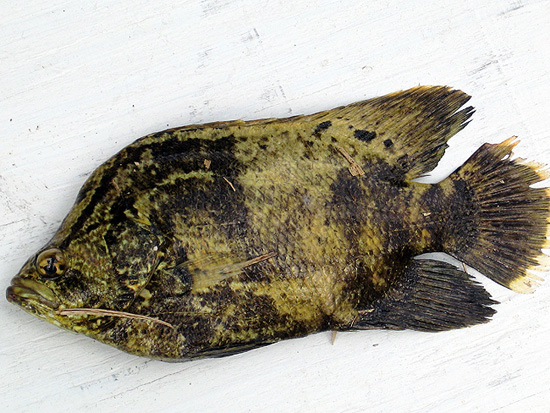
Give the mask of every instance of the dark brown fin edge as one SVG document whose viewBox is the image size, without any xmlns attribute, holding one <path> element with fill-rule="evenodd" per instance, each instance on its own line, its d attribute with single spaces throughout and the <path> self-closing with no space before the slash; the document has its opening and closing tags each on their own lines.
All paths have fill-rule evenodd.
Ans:
<svg viewBox="0 0 550 413">
<path fill-rule="evenodd" d="M 466 107 L 460 110 L 470 99 L 469 95 L 461 91 L 445 86 L 420 86 L 414 88 L 367 100 L 300 118 L 300 120 L 320 122 L 320 125 L 330 121 L 331 126 L 326 133 L 337 133 L 346 134 L 353 131 L 355 137 L 369 147 L 371 152 L 378 155 L 408 179 L 413 179 L 424 175 L 434 169 L 448 147 L 447 141 L 467 125 L 474 111 L 473 107 Z"/>
<path fill-rule="evenodd" d="M 465 327 L 486 322 L 496 311 L 489 306 L 497 303 L 489 295 L 484 288 L 466 273 L 449 264 L 434 260 L 412 260 L 399 282 L 383 297 L 374 303 L 371 309 L 367 309 L 361 312 L 355 323 L 350 327 L 354 329 L 372 329 L 376 328 L 397 329 L 411 329 L 423 331 L 442 331 Z"/>
<path fill-rule="evenodd" d="M 512 159 L 512 150 L 519 141 L 513 137 L 499 144 L 486 144 L 479 148 L 446 182 L 454 184 L 455 190 L 463 181 L 465 190 L 473 206 L 465 220 L 471 220 L 470 230 L 462 233 L 458 229 L 450 236 L 451 246 L 447 252 L 479 271 L 501 285 L 521 293 L 530 293 L 542 280 L 537 272 L 547 271 L 549 257 L 540 250 L 548 247 L 548 224 L 550 213 L 550 197 L 548 188 L 532 188 L 531 185 L 548 178 L 549 174 L 543 165 L 518 158 Z"/>
</svg>

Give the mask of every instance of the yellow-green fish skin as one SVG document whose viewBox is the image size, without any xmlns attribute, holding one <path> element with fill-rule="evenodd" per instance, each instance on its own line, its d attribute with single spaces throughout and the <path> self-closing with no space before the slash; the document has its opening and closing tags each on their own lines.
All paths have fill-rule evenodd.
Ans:
<svg viewBox="0 0 550 413">
<path fill-rule="evenodd" d="M 477 177 L 493 154 L 511 149 L 511 142 L 480 148 L 479 157 L 436 186 L 412 181 L 433 169 L 443 154 L 448 139 L 466 125 L 472 108 L 457 110 L 470 98 L 465 93 L 443 87 L 421 87 L 312 115 L 281 119 L 223 122 L 172 129 L 140 138 L 99 167 L 88 179 L 59 230 L 41 251 L 60 250 L 64 261 L 58 276 L 45 276 L 37 266 L 38 254 L 30 258 L 8 289 L 7 298 L 32 313 L 62 327 L 77 331 L 133 354 L 161 359 L 183 359 L 192 357 L 226 355 L 285 339 L 320 331 L 383 327 L 442 330 L 485 322 L 494 311 L 488 306 L 493 303 L 483 289 L 457 270 L 431 262 L 418 263 L 412 258 L 424 252 L 447 251 L 473 266 L 478 257 L 471 244 L 497 242 L 485 234 L 487 201 L 480 198 L 487 185 Z M 549 200 L 546 190 L 519 195 L 520 218 L 534 224 L 524 230 L 505 227 L 527 240 L 524 258 L 507 277 L 488 267 L 490 278 L 518 290 L 531 283 L 527 270 L 536 264 L 545 240 Z M 514 164 L 508 168 L 519 183 L 508 192 L 545 178 L 538 165 L 524 166 Z M 437 300 L 452 302 L 457 312 L 442 313 Z M 418 300 L 427 300 L 437 316 L 424 313 Z M 505 168 L 497 153 L 490 162 Z"/>
</svg>

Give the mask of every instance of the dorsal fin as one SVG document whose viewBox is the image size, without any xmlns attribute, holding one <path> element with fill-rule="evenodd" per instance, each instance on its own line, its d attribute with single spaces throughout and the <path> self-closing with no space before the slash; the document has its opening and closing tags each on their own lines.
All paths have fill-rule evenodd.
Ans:
<svg viewBox="0 0 550 413">
<path fill-rule="evenodd" d="M 323 133 L 352 135 L 369 146 L 369 152 L 376 154 L 392 166 L 401 170 L 406 179 L 414 179 L 427 173 L 435 167 L 448 147 L 446 143 L 451 137 L 465 127 L 474 110 L 471 106 L 457 112 L 457 110 L 469 100 L 470 96 L 461 91 L 441 86 L 422 86 L 333 109 L 304 117 L 300 120 L 318 122 L 317 131 Z"/>
<path fill-rule="evenodd" d="M 409 180 L 422 176 L 434 169 L 448 147 L 446 143 L 451 137 L 465 127 L 474 110 L 471 106 L 458 111 L 471 97 L 465 93 L 445 86 L 422 86 L 359 102 L 310 115 L 296 116 L 280 119 L 262 119 L 247 121 L 238 120 L 186 126 L 161 132 L 163 133 L 236 127 L 261 127 L 265 125 L 277 124 L 283 126 L 288 123 L 307 124 L 308 132 L 314 135 L 329 134 L 335 137 L 349 137 L 368 146 L 368 153 L 377 157 L 391 166 L 396 176 Z"/>
</svg>

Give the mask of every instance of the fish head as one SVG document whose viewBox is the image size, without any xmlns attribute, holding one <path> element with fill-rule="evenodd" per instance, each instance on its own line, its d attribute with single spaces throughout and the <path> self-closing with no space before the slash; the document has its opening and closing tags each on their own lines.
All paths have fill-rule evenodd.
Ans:
<svg viewBox="0 0 550 413">
<path fill-rule="evenodd" d="M 99 308 L 117 310 L 128 304 L 134 297 L 134 292 L 125 287 L 123 288 L 117 280 L 116 272 L 113 267 L 111 258 L 106 249 L 91 242 L 76 242 L 64 247 L 51 242 L 28 259 L 12 281 L 6 292 L 6 297 L 8 301 L 19 306 L 29 313 L 65 329 L 81 332 L 83 328 L 91 328 L 94 320 L 88 317 L 68 316 L 64 311 L 68 309 Z"/>
<path fill-rule="evenodd" d="M 57 248 L 48 247 L 29 258 L 12 281 L 6 292 L 6 297 L 8 301 L 21 307 L 26 311 L 61 327 L 70 328 L 66 323 L 66 318 L 58 314 L 59 309 L 66 307 L 74 293 L 68 294 L 66 283 L 59 282 L 65 274 L 70 273 L 71 262 L 67 260 L 63 251 Z"/>
</svg>

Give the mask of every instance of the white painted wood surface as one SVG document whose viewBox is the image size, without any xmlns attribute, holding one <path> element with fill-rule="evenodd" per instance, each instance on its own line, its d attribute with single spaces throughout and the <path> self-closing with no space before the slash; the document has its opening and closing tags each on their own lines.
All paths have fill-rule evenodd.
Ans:
<svg viewBox="0 0 550 413">
<path fill-rule="evenodd" d="M 0 243 L 2 289 L 6 287 L 23 262 L 49 239 L 69 209 L 81 184 L 94 168 L 124 146 L 146 133 L 185 124 L 240 118 L 278 117 L 312 112 L 422 84 L 448 84 L 468 92 L 477 111 L 471 124 L 451 141 L 448 152 L 431 179 L 438 180 L 460 165 L 480 144 L 519 135 L 522 141 L 515 153 L 550 164 L 550 62 L 549 35 L 550 5 L 549 1 L 459 0 L 440 2 L 364 1 L 254 1 L 236 0 L 168 1 L 3 1 L 0 5 Z M 162 411 L 245 412 L 480 411 L 548 411 L 550 384 L 550 286 L 545 284 L 533 295 L 517 295 L 483 279 L 484 284 L 500 303 L 492 323 L 448 333 L 390 332 L 384 331 L 341 333 L 331 346 L 329 332 L 284 342 L 228 358 L 170 364 L 134 357 L 84 337 L 57 329 L 0 299 L 0 411 Z"/>
</svg>

